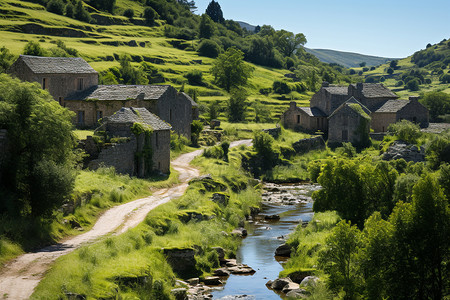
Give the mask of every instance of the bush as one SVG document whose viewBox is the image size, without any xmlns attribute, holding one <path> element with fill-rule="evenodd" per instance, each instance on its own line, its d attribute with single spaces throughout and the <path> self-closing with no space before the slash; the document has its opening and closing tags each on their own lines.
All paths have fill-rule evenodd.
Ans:
<svg viewBox="0 0 450 300">
<path fill-rule="evenodd" d="M 273 84 L 273 90 L 275 93 L 282 94 L 287 94 L 291 92 L 291 90 L 287 83 L 283 81 L 274 81 Z"/>
<path fill-rule="evenodd" d="M 9 68 L 13 61 L 14 57 L 14 55 L 10 53 L 9 49 L 5 48 L 7 47 L 2 46 L 0 49 L 0 73 L 2 73 L 6 71 Z"/>
<path fill-rule="evenodd" d="M 185 74 L 184 77 L 187 78 L 189 84 L 191 85 L 195 85 L 200 86 L 203 84 L 202 79 L 203 74 L 202 71 L 198 70 L 192 70 Z"/>
<path fill-rule="evenodd" d="M 207 57 L 214 58 L 218 57 L 219 53 L 221 52 L 221 48 L 220 47 L 215 41 L 207 39 L 205 39 L 199 45 L 197 50 L 201 56 L 205 56 Z"/>
<path fill-rule="evenodd" d="M 421 131 L 419 126 L 411 122 L 406 120 L 402 120 L 402 121 L 389 125 L 388 130 L 388 132 L 395 136 L 399 139 L 409 143 L 415 144 L 417 141 L 422 135 Z"/>
<path fill-rule="evenodd" d="M 147 25 L 152 26 L 155 24 L 155 19 L 159 18 L 158 17 L 158 13 L 151 7 L 146 7 L 148 8 L 145 8 L 143 16 L 145 18 Z"/>
<path fill-rule="evenodd" d="M 172 151 L 181 151 L 183 150 L 185 146 L 189 144 L 189 141 L 185 136 L 181 135 L 178 134 L 173 131 L 172 130 L 170 137 L 170 147 Z"/>
<path fill-rule="evenodd" d="M 65 7 L 65 15 L 70 18 L 73 18 L 74 16 L 74 9 L 75 9 L 72 3 L 69 1 Z"/>
<path fill-rule="evenodd" d="M 24 55 L 41 56 L 47 56 L 47 51 L 40 46 L 39 42 L 31 41 L 29 41 L 25 46 L 23 52 Z"/>
<path fill-rule="evenodd" d="M 213 158 L 220 159 L 224 157 L 224 152 L 221 146 L 220 145 L 216 145 L 216 146 L 206 148 L 203 153 L 203 156 L 207 158 Z"/>
<path fill-rule="evenodd" d="M 130 8 L 129 8 L 125 10 L 123 14 L 123 16 L 128 17 L 126 18 L 132 19 L 134 16 L 134 10 Z"/>
<path fill-rule="evenodd" d="M 193 146 L 198 146 L 198 141 L 200 134 L 203 129 L 203 124 L 202 122 L 198 120 L 194 120 L 191 124 L 191 141 Z"/>
<path fill-rule="evenodd" d="M 228 109 L 228 120 L 231 122 L 236 122 L 243 121 L 245 118 L 247 106 L 247 94 L 245 90 L 241 89 L 237 89 L 232 91 L 232 94 L 228 102 L 227 111 Z"/>
<path fill-rule="evenodd" d="M 419 81 L 416 79 L 415 79 L 408 81 L 408 82 L 405 87 L 411 91 L 418 91 L 420 89 L 419 85 Z"/>
<path fill-rule="evenodd" d="M 62 0 L 52 0 L 47 3 L 47 8 L 46 6 L 47 11 L 51 12 L 56 14 L 63 15 L 64 11 L 64 4 Z"/>
</svg>

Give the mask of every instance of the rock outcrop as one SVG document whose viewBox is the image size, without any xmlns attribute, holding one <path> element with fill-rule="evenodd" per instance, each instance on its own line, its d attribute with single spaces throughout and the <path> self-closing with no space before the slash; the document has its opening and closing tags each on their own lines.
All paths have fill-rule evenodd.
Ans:
<svg viewBox="0 0 450 300">
<path fill-rule="evenodd" d="M 392 160 L 403 159 L 408 162 L 411 161 L 416 162 L 420 162 L 425 161 L 425 149 L 422 147 L 418 148 L 417 146 L 398 140 L 399 141 L 394 141 L 387 151 L 383 154 L 382 159 L 385 160 Z"/>
</svg>

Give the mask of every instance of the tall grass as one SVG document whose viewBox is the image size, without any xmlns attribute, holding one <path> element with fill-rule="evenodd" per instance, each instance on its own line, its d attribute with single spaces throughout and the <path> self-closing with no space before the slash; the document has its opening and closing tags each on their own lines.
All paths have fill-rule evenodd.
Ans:
<svg viewBox="0 0 450 300">
<path fill-rule="evenodd" d="M 241 239 L 227 234 L 240 224 L 250 212 L 252 207 L 260 206 L 260 191 L 253 188 L 254 182 L 239 168 L 232 163 L 200 157 L 195 159 L 195 164 L 203 169 L 208 169 L 215 180 L 226 184 L 227 190 L 222 192 L 230 196 L 228 205 L 224 206 L 211 201 L 213 191 L 207 189 L 199 182 L 191 184 L 184 195 L 152 210 L 140 225 L 119 236 L 110 236 L 93 245 L 83 247 L 59 259 L 36 289 L 31 299 L 63 299 L 65 291 L 84 295 L 88 298 L 110 298 L 171 299 L 170 290 L 175 285 L 175 277 L 198 276 L 205 276 L 218 266 L 218 256 L 213 247 L 223 247 L 228 257 L 233 257 Z M 187 274 L 174 274 L 162 253 L 162 248 L 184 248 L 195 249 L 196 267 Z M 242 189 L 233 191 L 236 179 L 243 184 Z"/>
</svg>

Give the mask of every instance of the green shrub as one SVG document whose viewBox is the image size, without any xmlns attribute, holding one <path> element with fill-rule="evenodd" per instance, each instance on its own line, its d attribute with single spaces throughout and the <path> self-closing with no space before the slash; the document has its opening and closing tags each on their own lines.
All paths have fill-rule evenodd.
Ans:
<svg viewBox="0 0 450 300">
<path fill-rule="evenodd" d="M 406 120 L 402 120 L 402 121 L 389 125 L 388 130 L 389 133 L 396 136 L 399 139 L 409 143 L 415 144 L 417 141 L 422 135 L 421 131 L 419 126 L 411 122 Z"/>
<path fill-rule="evenodd" d="M 287 94 L 291 92 L 291 90 L 287 83 L 283 81 L 274 81 L 273 84 L 273 90 L 275 93 L 282 94 Z"/>
<path fill-rule="evenodd" d="M 198 70 L 192 70 L 190 71 L 183 76 L 186 78 L 187 78 L 189 84 L 191 85 L 195 85 L 199 86 L 203 85 L 202 79 L 203 75 L 202 71 Z"/>
<path fill-rule="evenodd" d="M 62 0 L 52 0 L 47 3 L 47 11 L 57 14 L 62 15 L 64 14 L 64 4 Z"/>
<path fill-rule="evenodd" d="M 132 19 L 134 17 L 134 13 L 135 14 L 133 9 L 129 8 L 125 10 L 123 14 L 123 16 L 128 17 L 126 18 Z"/>
<path fill-rule="evenodd" d="M 214 41 L 212 40 L 206 39 L 202 41 L 198 47 L 197 51 L 199 52 L 199 55 L 208 57 L 212 58 L 216 58 L 220 54 L 221 50 L 220 46 Z"/>
</svg>

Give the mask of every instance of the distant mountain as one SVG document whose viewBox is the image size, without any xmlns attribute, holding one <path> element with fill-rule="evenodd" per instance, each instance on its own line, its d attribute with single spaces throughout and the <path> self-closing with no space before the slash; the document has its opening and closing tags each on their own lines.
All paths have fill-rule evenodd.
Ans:
<svg viewBox="0 0 450 300">
<path fill-rule="evenodd" d="M 237 21 L 241 27 L 247 29 L 249 31 L 253 32 L 255 30 L 256 26 L 248 24 L 248 23 L 240 21 Z"/>
<path fill-rule="evenodd" d="M 339 51 L 326 49 L 314 49 L 304 48 L 307 52 L 314 55 L 321 61 L 327 63 L 336 63 L 345 67 L 350 68 L 355 67 L 359 67 L 359 63 L 365 62 L 367 66 L 377 66 L 396 59 L 398 58 L 389 58 L 373 56 L 360 54 L 356 53 Z"/>
</svg>

